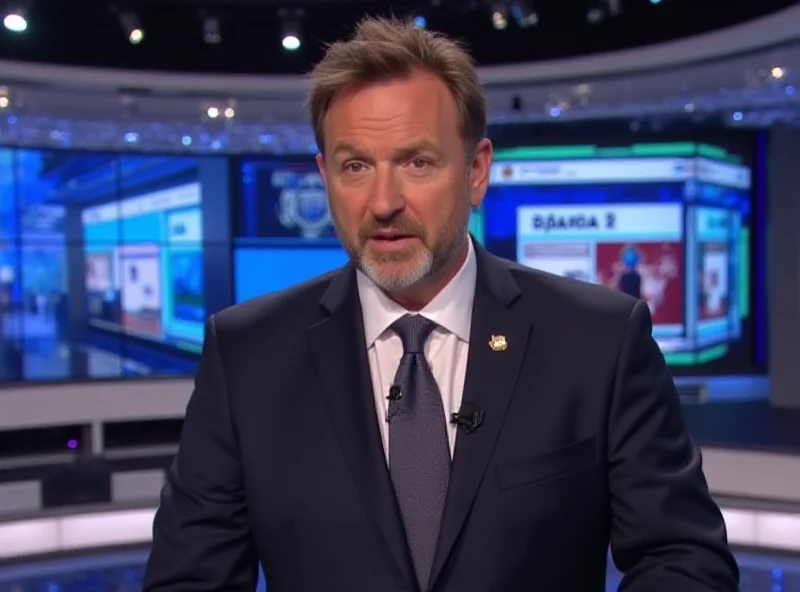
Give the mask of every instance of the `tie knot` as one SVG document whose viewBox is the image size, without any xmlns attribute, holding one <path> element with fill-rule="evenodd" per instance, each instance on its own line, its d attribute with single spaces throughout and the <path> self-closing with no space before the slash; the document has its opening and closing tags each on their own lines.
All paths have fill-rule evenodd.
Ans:
<svg viewBox="0 0 800 592">
<path fill-rule="evenodd" d="M 403 344 L 404 353 L 423 353 L 425 344 L 428 338 L 437 325 L 435 322 L 419 315 L 409 315 L 407 314 L 396 321 L 392 324 L 392 328 L 400 338 Z"/>
</svg>

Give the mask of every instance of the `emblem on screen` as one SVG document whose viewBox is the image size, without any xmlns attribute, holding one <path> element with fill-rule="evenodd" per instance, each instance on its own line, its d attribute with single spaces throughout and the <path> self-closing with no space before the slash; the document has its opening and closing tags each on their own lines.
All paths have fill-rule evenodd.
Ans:
<svg viewBox="0 0 800 592">
<path fill-rule="evenodd" d="M 296 174 L 281 170 L 281 174 L 273 175 L 272 186 L 281 188 L 276 209 L 276 214 L 281 225 L 288 229 L 297 229 L 304 238 L 317 238 L 324 234 L 331 224 L 331 220 L 325 188 L 319 175 Z"/>
<path fill-rule="evenodd" d="M 331 223 L 326 194 L 324 190 L 312 189 L 284 189 L 280 194 L 277 210 L 277 215 L 280 222 L 286 228 L 296 228 L 304 238 L 317 238 L 324 233 Z"/>
</svg>

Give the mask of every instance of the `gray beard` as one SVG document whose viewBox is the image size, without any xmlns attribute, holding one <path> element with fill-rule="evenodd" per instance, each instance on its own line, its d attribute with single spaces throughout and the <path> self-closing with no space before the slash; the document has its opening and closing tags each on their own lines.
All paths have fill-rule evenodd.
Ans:
<svg viewBox="0 0 800 592">
<path fill-rule="evenodd" d="M 453 235 L 446 248 L 437 254 L 426 246 L 423 251 L 422 256 L 416 261 L 411 269 L 403 273 L 387 274 L 381 272 L 381 262 L 403 261 L 402 254 L 398 256 L 387 256 L 378 261 L 370 260 L 366 255 L 363 249 L 347 243 L 337 229 L 340 240 L 357 268 L 369 278 L 376 286 L 387 292 L 396 292 L 410 289 L 426 279 L 439 273 L 449 265 L 459 253 L 463 247 L 465 240 L 469 240 L 469 216 L 467 216 L 466 223 L 461 226 L 460 231 Z"/>
</svg>

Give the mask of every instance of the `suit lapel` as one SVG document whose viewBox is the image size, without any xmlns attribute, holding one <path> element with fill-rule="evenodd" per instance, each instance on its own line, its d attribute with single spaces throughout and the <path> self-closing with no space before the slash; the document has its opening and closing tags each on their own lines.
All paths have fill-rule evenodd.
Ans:
<svg viewBox="0 0 800 592">
<path fill-rule="evenodd" d="M 412 589 L 416 587 L 413 567 L 386 462 L 376 416 L 363 327 L 363 318 L 356 285 L 354 267 L 348 266 L 335 276 L 320 303 L 327 315 L 325 319 L 309 328 L 308 335 L 328 411 L 338 440 L 366 509 L 375 522 L 393 565 Z"/>
<path fill-rule="evenodd" d="M 463 400 L 477 403 L 485 412 L 483 423 L 473 433 L 458 432 L 449 489 L 437 549 L 430 581 L 432 589 L 461 531 L 483 478 L 502 427 L 528 345 L 531 329 L 530 321 L 516 314 L 510 307 L 522 294 L 505 263 L 500 262 L 476 245 L 476 254 L 478 261 L 478 278 L 474 300 L 467 368 Z M 505 339 L 506 348 L 498 347 L 496 340 L 494 350 L 490 345 L 493 336 Z"/>
</svg>

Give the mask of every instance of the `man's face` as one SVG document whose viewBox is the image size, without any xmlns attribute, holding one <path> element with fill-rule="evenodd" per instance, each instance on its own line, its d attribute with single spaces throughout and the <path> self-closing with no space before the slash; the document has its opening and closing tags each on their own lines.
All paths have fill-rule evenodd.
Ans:
<svg viewBox="0 0 800 592">
<path fill-rule="evenodd" d="M 325 145 L 316 159 L 327 186 L 331 212 L 340 240 L 360 269 L 386 291 L 399 291 L 411 288 L 446 269 L 465 245 L 471 208 L 481 203 L 487 187 L 491 160 L 491 143 L 483 139 L 473 155 L 468 155 L 460 133 L 457 106 L 446 85 L 436 76 L 420 71 L 406 78 L 372 84 L 344 94 L 334 101 L 323 122 Z"/>
</svg>

